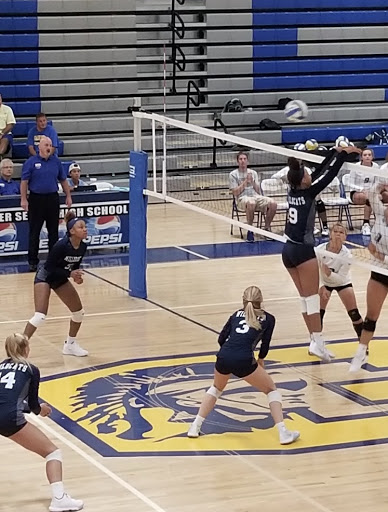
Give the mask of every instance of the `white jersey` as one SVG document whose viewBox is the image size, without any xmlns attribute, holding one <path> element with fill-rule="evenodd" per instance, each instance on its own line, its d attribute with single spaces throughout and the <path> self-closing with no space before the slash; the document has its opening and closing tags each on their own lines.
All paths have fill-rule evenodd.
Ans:
<svg viewBox="0 0 388 512">
<path fill-rule="evenodd" d="M 283 181 L 284 183 L 288 184 L 288 176 L 287 176 L 290 169 L 289 166 L 286 166 L 272 175 L 271 179 L 279 179 Z M 312 174 L 312 170 L 308 167 L 305 166 L 304 168 L 310 175 Z"/>
<path fill-rule="evenodd" d="M 388 227 L 384 215 L 387 207 L 382 202 L 378 188 L 385 179 L 381 178 L 371 188 L 368 193 L 368 198 L 375 217 L 375 221 L 371 233 L 371 242 L 375 245 L 378 252 L 388 256 Z M 388 176 L 384 183 L 388 183 Z"/>
<path fill-rule="evenodd" d="M 323 285 L 331 287 L 337 287 L 351 284 L 350 262 L 351 252 L 343 245 L 339 253 L 333 253 L 332 258 L 327 252 L 323 254 L 322 250 L 327 250 L 328 243 L 318 245 L 316 253 L 319 264 L 325 264 L 330 268 L 331 272 L 330 276 L 326 276 L 321 270 L 320 275 Z M 349 261 L 345 261 L 346 258 Z"/>
<path fill-rule="evenodd" d="M 357 191 L 355 192 L 365 191 L 369 190 L 373 184 L 374 180 L 374 176 L 366 172 L 362 169 L 358 170 L 360 171 L 351 170 L 349 177 L 349 185 L 350 191 Z M 379 165 L 374 162 L 373 161 L 371 169 L 379 169 Z M 360 162 L 354 165 L 362 166 Z"/>
<path fill-rule="evenodd" d="M 388 171 L 388 162 L 384 164 L 380 167 L 380 170 L 384 171 Z"/>
<path fill-rule="evenodd" d="M 241 172 L 238 168 L 229 173 L 229 186 L 231 190 L 236 188 L 242 184 L 246 179 L 248 173 L 251 173 L 253 177 L 253 181 L 258 187 L 260 184 L 258 176 L 256 171 L 248 168 L 245 173 Z M 258 195 L 258 194 L 254 188 L 252 183 L 246 185 L 244 190 L 239 194 L 238 199 L 246 196 L 249 197 L 254 197 Z"/>
</svg>

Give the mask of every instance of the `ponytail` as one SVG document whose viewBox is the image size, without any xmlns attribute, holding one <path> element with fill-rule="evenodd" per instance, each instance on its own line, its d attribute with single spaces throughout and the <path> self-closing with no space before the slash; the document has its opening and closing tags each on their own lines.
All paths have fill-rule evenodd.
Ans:
<svg viewBox="0 0 388 512">
<path fill-rule="evenodd" d="M 29 342 L 28 338 L 23 334 L 14 333 L 6 338 L 5 344 L 5 348 L 7 355 L 13 362 L 17 363 L 21 363 L 25 364 L 29 366 L 29 363 L 27 361 L 27 355 L 26 353 L 28 348 Z"/>
<path fill-rule="evenodd" d="M 261 330 L 261 324 L 258 318 L 264 315 L 264 311 L 261 306 L 263 300 L 261 291 L 257 286 L 252 286 L 247 288 L 244 292 L 243 297 L 243 302 L 246 322 L 248 326 L 253 328 L 257 330 Z"/>
</svg>

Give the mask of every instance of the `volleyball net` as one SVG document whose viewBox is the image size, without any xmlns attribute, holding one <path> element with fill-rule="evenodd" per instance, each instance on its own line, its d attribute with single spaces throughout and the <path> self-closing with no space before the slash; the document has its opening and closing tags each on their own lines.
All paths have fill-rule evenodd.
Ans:
<svg viewBox="0 0 388 512">
<path fill-rule="evenodd" d="M 158 114 L 134 111 L 135 152 L 131 152 L 130 171 L 130 224 L 130 258 L 131 274 L 136 273 L 145 286 L 146 253 L 145 240 L 147 202 L 163 201 L 202 214 L 229 225 L 229 231 L 234 231 L 234 237 L 245 238 L 247 231 L 253 232 L 257 241 L 266 240 L 285 242 L 284 229 L 288 209 L 287 198 L 287 186 L 284 179 L 273 176 L 287 165 L 288 157 L 294 157 L 303 160 L 306 166 L 312 169 L 324 159 L 322 155 L 309 152 L 302 152 L 253 140 L 187 123 Z M 248 167 L 256 171 L 260 179 L 261 194 L 275 200 L 278 208 L 269 232 L 264 229 L 266 215 L 256 212 L 253 225 L 247 224 L 245 215 L 230 190 L 230 172 L 237 168 L 237 157 L 240 151 L 246 153 L 249 161 Z M 363 219 L 363 207 L 351 204 L 346 177 L 352 170 L 367 177 L 366 182 L 373 182 L 378 177 L 383 179 L 388 177 L 388 173 L 378 169 L 361 166 L 354 163 L 345 163 L 338 176 L 323 192 L 321 197 L 326 207 L 330 224 L 340 221 L 351 230 L 358 227 L 355 219 Z M 388 275 L 388 265 L 374 258 L 367 248 L 368 239 L 358 240 L 349 244 L 352 264 L 360 266 Z M 145 203 L 139 202 L 140 193 Z M 140 224 L 144 227 L 144 231 L 139 228 Z M 132 284 L 131 289 L 139 287 Z"/>
</svg>

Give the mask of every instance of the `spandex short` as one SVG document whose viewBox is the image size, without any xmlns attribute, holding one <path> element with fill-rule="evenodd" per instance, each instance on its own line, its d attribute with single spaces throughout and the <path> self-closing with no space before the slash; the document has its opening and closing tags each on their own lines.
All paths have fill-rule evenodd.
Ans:
<svg viewBox="0 0 388 512">
<path fill-rule="evenodd" d="M 15 434 L 21 430 L 28 423 L 26 422 L 20 425 L 18 425 L 15 423 L 7 422 L 9 423 L 1 423 L 0 421 L 0 435 L 4 437 L 9 437 Z"/>
<path fill-rule="evenodd" d="M 388 276 L 375 272 L 372 271 L 371 274 L 370 279 L 371 279 L 380 283 L 386 287 L 388 288 Z"/>
<path fill-rule="evenodd" d="M 316 258 L 314 247 L 309 245 L 303 244 L 298 244 L 287 241 L 284 245 L 282 253 L 282 259 L 283 263 L 286 268 L 293 268 L 297 267 L 303 263 L 312 259 Z"/>
<path fill-rule="evenodd" d="M 324 286 L 326 289 L 327 290 L 330 292 L 336 291 L 338 293 L 343 290 L 347 288 L 352 287 L 352 283 L 348 283 L 348 284 L 340 286 L 333 287 L 325 285 Z"/>
<path fill-rule="evenodd" d="M 38 268 L 34 281 L 34 284 L 42 283 L 46 283 L 54 290 L 67 283 L 69 279 L 65 278 L 64 278 L 60 280 L 52 282 L 48 282 L 47 280 L 48 276 L 48 273 L 46 269 L 42 266 Z"/>
<path fill-rule="evenodd" d="M 258 366 L 257 360 L 251 359 L 246 361 L 235 361 L 219 357 L 218 356 L 215 367 L 218 372 L 224 375 L 232 374 L 239 378 L 243 378 L 251 374 L 255 371 Z"/>
</svg>

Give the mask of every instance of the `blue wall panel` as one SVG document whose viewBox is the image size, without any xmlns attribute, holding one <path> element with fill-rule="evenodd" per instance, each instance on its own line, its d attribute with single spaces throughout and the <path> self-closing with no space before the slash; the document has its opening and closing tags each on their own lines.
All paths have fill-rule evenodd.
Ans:
<svg viewBox="0 0 388 512">
<path fill-rule="evenodd" d="M 3 97 L 9 99 L 14 100 L 36 99 L 40 97 L 40 89 L 39 85 L 2 85 L 1 89 Z"/>
<path fill-rule="evenodd" d="M 37 14 L 37 6 L 38 0 L 1 0 L 1 11 L 2 15 L 9 14 Z"/>
<path fill-rule="evenodd" d="M 253 29 L 253 41 L 261 43 L 262 42 L 271 42 L 294 41 L 298 41 L 298 28 L 287 29 L 289 28 L 278 28 L 276 29 Z"/>
<path fill-rule="evenodd" d="M 37 26 L 38 24 L 37 17 L 32 16 L 30 17 L 14 17 L 0 16 L 0 33 L 10 33 L 21 32 L 23 33 L 31 31 L 37 31 Z"/>
<path fill-rule="evenodd" d="M 288 57 L 296 57 L 298 53 L 297 44 L 268 45 L 261 45 L 253 44 L 253 58 L 268 58 L 273 57 L 271 58 Z"/>
<path fill-rule="evenodd" d="M 265 77 L 254 78 L 254 90 L 259 91 L 270 90 L 274 91 L 289 90 L 323 89 L 341 87 L 339 88 L 370 87 L 386 86 L 388 82 L 388 73 L 382 73 L 380 74 L 352 74 L 318 75 L 314 76 L 310 75 Z"/>
<path fill-rule="evenodd" d="M 41 101 L 35 101 L 13 102 L 5 101 L 5 103 L 11 107 L 16 117 L 26 116 L 33 116 L 41 111 Z"/>
<path fill-rule="evenodd" d="M 262 13 L 254 13 L 253 18 L 253 23 L 254 27 L 261 26 L 284 26 L 286 27 L 295 26 L 299 27 L 316 25 L 317 26 L 343 26 L 357 24 L 361 26 L 372 24 L 385 25 L 388 21 L 388 10 L 382 10 L 380 11 L 337 11 L 315 12 L 284 12 Z"/>
<path fill-rule="evenodd" d="M 0 34 L 0 48 L 8 49 L 15 48 L 38 48 L 39 44 L 39 38 L 38 34 Z"/>
<path fill-rule="evenodd" d="M 319 9 L 321 10 L 335 8 L 345 8 L 349 9 L 356 8 L 365 8 L 367 4 L 370 9 L 377 8 L 387 8 L 387 0 L 368 0 L 368 3 L 364 0 L 253 0 L 252 5 L 253 9 L 262 10 L 276 10 L 299 9 Z"/>
<path fill-rule="evenodd" d="M 34 82 L 39 82 L 39 70 L 36 66 L 35 68 L 16 68 L 12 69 L 6 68 L 0 68 L 0 75 L 2 79 L 3 84 L 15 82 L 25 82 L 29 83 Z"/>
<path fill-rule="evenodd" d="M 39 55 L 38 50 L 34 51 L 0 51 L 0 64 L 10 66 L 13 65 L 38 65 L 39 61 Z"/>
</svg>

